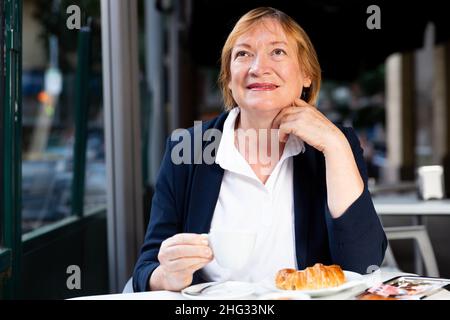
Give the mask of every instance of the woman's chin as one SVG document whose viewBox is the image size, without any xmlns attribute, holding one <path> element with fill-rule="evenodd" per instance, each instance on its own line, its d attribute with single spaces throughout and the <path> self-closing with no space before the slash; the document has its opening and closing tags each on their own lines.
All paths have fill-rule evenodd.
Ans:
<svg viewBox="0 0 450 320">
<path fill-rule="evenodd" d="M 244 104 L 241 105 L 241 109 L 246 109 L 250 111 L 273 112 L 279 111 L 282 109 L 282 105 L 273 103 L 269 103 L 266 101 L 261 101 L 263 102 L 255 103 L 255 102 Z"/>
</svg>

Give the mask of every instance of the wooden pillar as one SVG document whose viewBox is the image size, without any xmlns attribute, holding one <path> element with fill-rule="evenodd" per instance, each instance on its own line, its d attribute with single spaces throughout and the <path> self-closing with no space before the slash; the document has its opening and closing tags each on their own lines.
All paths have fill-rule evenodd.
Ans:
<svg viewBox="0 0 450 320">
<path fill-rule="evenodd" d="M 439 139 L 441 150 L 439 150 L 439 156 L 441 156 L 442 162 L 441 162 L 444 167 L 444 177 L 446 193 L 446 197 L 450 197 L 450 42 L 437 46 L 435 52 L 435 89 L 433 93 L 434 102 L 435 106 L 435 110 L 439 113 L 439 117 L 434 117 L 438 123 L 439 129 L 436 133 L 435 137 Z M 441 138 L 437 136 L 441 134 Z"/>
<path fill-rule="evenodd" d="M 414 64 L 413 53 L 397 53 L 388 57 L 386 64 L 386 91 L 387 157 L 388 164 L 384 178 L 385 182 L 394 183 L 404 180 L 414 180 L 415 156 L 415 140 L 416 142 L 415 121 L 414 88 Z"/>
</svg>

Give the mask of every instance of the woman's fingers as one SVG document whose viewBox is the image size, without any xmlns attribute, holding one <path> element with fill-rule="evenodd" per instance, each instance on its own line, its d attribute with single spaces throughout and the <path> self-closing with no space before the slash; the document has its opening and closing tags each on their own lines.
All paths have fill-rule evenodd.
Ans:
<svg viewBox="0 0 450 320">
<path fill-rule="evenodd" d="M 302 100 L 298 98 L 296 99 L 295 99 L 292 105 L 293 106 L 289 106 L 282 108 L 272 122 L 272 128 L 278 129 L 284 117 L 288 115 L 298 113 L 303 111 L 305 111 L 300 108 L 311 108 L 316 109 L 303 100 Z"/>
<path fill-rule="evenodd" d="M 201 262 L 195 265 L 191 266 L 191 269 L 190 269 L 192 273 L 193 273 L 201 269 L 209 263 L 210 263 L 210 260 L 206 261 L 208 262 Z"/>
<path fill-rule="evenodd" d="M 311 106 L 302 100 L 298 99 L 297 98 L 294 102 L 293 106 L 286 107 L 280 110 L 280 111 L 277 115 L 272 122 L 272 128 L 277 129 L 279 128 L 281 123 L 286 120 L 286 117 L 304 112 L 306 110 L 303 108 L 308 108 L 308 107 L 312 108 Z"/>
<path fill-rule="evenodd" d="M 164 254 L 166 259 L 170 261 L 171 260 L 176 260 L 182 258 L 195 258 L 193 257 L 202 258 L 208 258 L 212 256 L 212 250 L 208 246 L 200 245 L 176 245 L 178 246 L 173 246 L 166 248 Z"/>
<path fill-rule="evenodd" d="M 298 98 L 297 98 L 294 100 L 294 104 L 299 107 L 310 107 L 312 106 L 303 100 Z"/>
<path fill-rule="evenodd" d="M 187 268 L 175 271 L 171 271 L 166 268 L 168 267 L 164 267 L 165 272 L 167 272 L 171 274 L 167 276 L 169 277 L 169 281 L 175 284 L 175 288 L 171 288 L 170 290 L 179 291 L 191 284 L 193 274 L 197 271 L 204 267 L 205 265 L 209 263 L 209 261 L 202 261 L 200 262 L 192 265 Z"/>
<path fill-rule="evenodd" d="M 182 259 L 175 260 L 168 262 L 165 266 L 166 270 L 170 272 L 176 272 L 187 271 L 194 272 L 194 269 L 199 267 L 199 266 L 203 267 L 211 261 L 211 258 L 180 258 Z"/>
<path fill-rule="evenodd" d="M 329 122 L 317 109 L 301 99 L 295 99 L 294 106 L 283 108 L 274 119 L 272 123 L 272 128 L 279 129 L 279 141 L 285 142 L 288 140 L 289 134 L 295 134 L 304 138 L 303 135 L 309 136 L 309 131 L 318 129 L 320 123 Z"/>
<path fill-rule="evenodd" d="M 164 248 L 177 245 L 208 245 L 208 239 L 206 235 L 197 234 L 189 233 L 181 233 L 173 236 L 167 239 L 162 243 L 161 247 Z"/>
<path fill-rule="evenodd" d="M 275 119 L 273 123 L 274 127 L 275 128 L 279 129 L 279 140 L 283 142 L 286 142 L 290 133 L 292 133 L 292 129 L 290 125 L 290 122 L 296 121 L 300 118 L 300 114 L 303 112 L 297 107 L 290 107 L 288 111 L 287 109 L 284 113 L 278 115 Z"/>
<path fill-rule="evenodd" d="M 280 141 L 284 142 L 288 142 L 287 141 L 289 134 L 294 133 L 294 128 L 291 124 L 290 122 L 284 122 L 280 125 L 279 132 L 279 137 Z"/>
<path fill-rule="evenodd" d="M 205 262 L 207 263 L 211 261 L 213 254 L 211 249 L 208 245 L 208 238 L 204 235 L 188 233 L 181 233 L 169 238 L 162 243 L 158 256 L 160 263 L 170 272 L 187 269 L 191 266 L 200 263 Z"/>
<path fill-rule="evenodd" d="M 194 272 L 211 262 L 213 258 L 213 253 L 210 247 L 207 235 L 188 233 L 181 233 L 173 236 L 162 242 L 158 255 L 158 259 L 160 263 L 159 269 L 163 271 L 166 283 L 166 289 L 173 290 L 179 290 L 189 285 L 192 281 L 192 276 Z"/>
<path fill-rule="evenodd" d="M 277 115 L 272 122 L 272 128 L 274 129 L 278 129 L 282 121 L 283 117 L 287 116 L 286 115 L 298 112 L 298 107 L 292 106 L 290 107 L 286 107 L 280 110 L 280 111 Z"/>
</svg>

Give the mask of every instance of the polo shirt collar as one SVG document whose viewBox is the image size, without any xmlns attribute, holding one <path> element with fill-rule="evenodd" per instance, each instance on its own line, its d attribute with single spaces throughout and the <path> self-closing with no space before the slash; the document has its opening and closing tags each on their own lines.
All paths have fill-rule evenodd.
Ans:
<svg viewBox="0 0 450 320">
<path fill-rule="evenodd" d="M 215 162 L 225 170 L 228 170 L 254 179 L 255 175 L 250 166 L 245 159 L 239 152 L 235 145 L 234 140 L 235 123 L 240 111 L 240 107 L 234 107 L 229 113 L 224 123 L 221 140 L 217 152 Z M 286 143 L 283 153 L 279 161 L 279 164 L 286 159 L 294 156 L 305 151 L 305 146 L 303 141 L 295 135 L 289 135 L 288 140 Z"/>
</svg>

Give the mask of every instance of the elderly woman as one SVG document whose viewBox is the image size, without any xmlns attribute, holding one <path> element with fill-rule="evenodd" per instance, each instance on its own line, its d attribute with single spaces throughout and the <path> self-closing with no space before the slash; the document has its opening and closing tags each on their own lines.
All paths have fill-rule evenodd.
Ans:
<svg viewBox="0 0 450 320">
<path fill-rule="evenodd" d="M 366 274 L 369 267 L 381 265 L 387 242 L 367 188 L 367 174 L 359 141 L 352 129 L 335 126 L 315 106 L 321 82 L 320 68 L 315 51 L 306 33 L 295 21 L 284 13 L 272 8 L 257 8 L 242 16 L 228 37 L 222 51 L 220 82 L 227 112 L 204 124 L 201 130 L 218 129 L 222 134 L 213 164 L 174 164 L 171 156 L 175 143 L 169 140 L 160 171 L 152 204 L 150 222 L 133 277 L 135 291 L 156 290 L 178 291 L 192 284 L 208 281 L 222 280 L 220 267 L 216 262 L 206 234 L 216 225 L 222 228 L 249 227 L 257 233 L 256 243 L 247 269 L 238 273 L 227 274 L 226 279 L 250 281 L 259 281 L 282 268 L 294 268 L 303 269 L 318 262 L 325 264 L 338 264 L 344 269 Z M 240 136 L 248 130 L 257 131 L 256 140 Z M 250 144 L 258 146 L 256 158 L 250 148 L 242 143 L 250 140 Z M 272 161 L 262 161 L 259 153 L 265 150 Z M 210 142 L 205 142 L 202 147 L 204 151 Z"/>
</svg>

